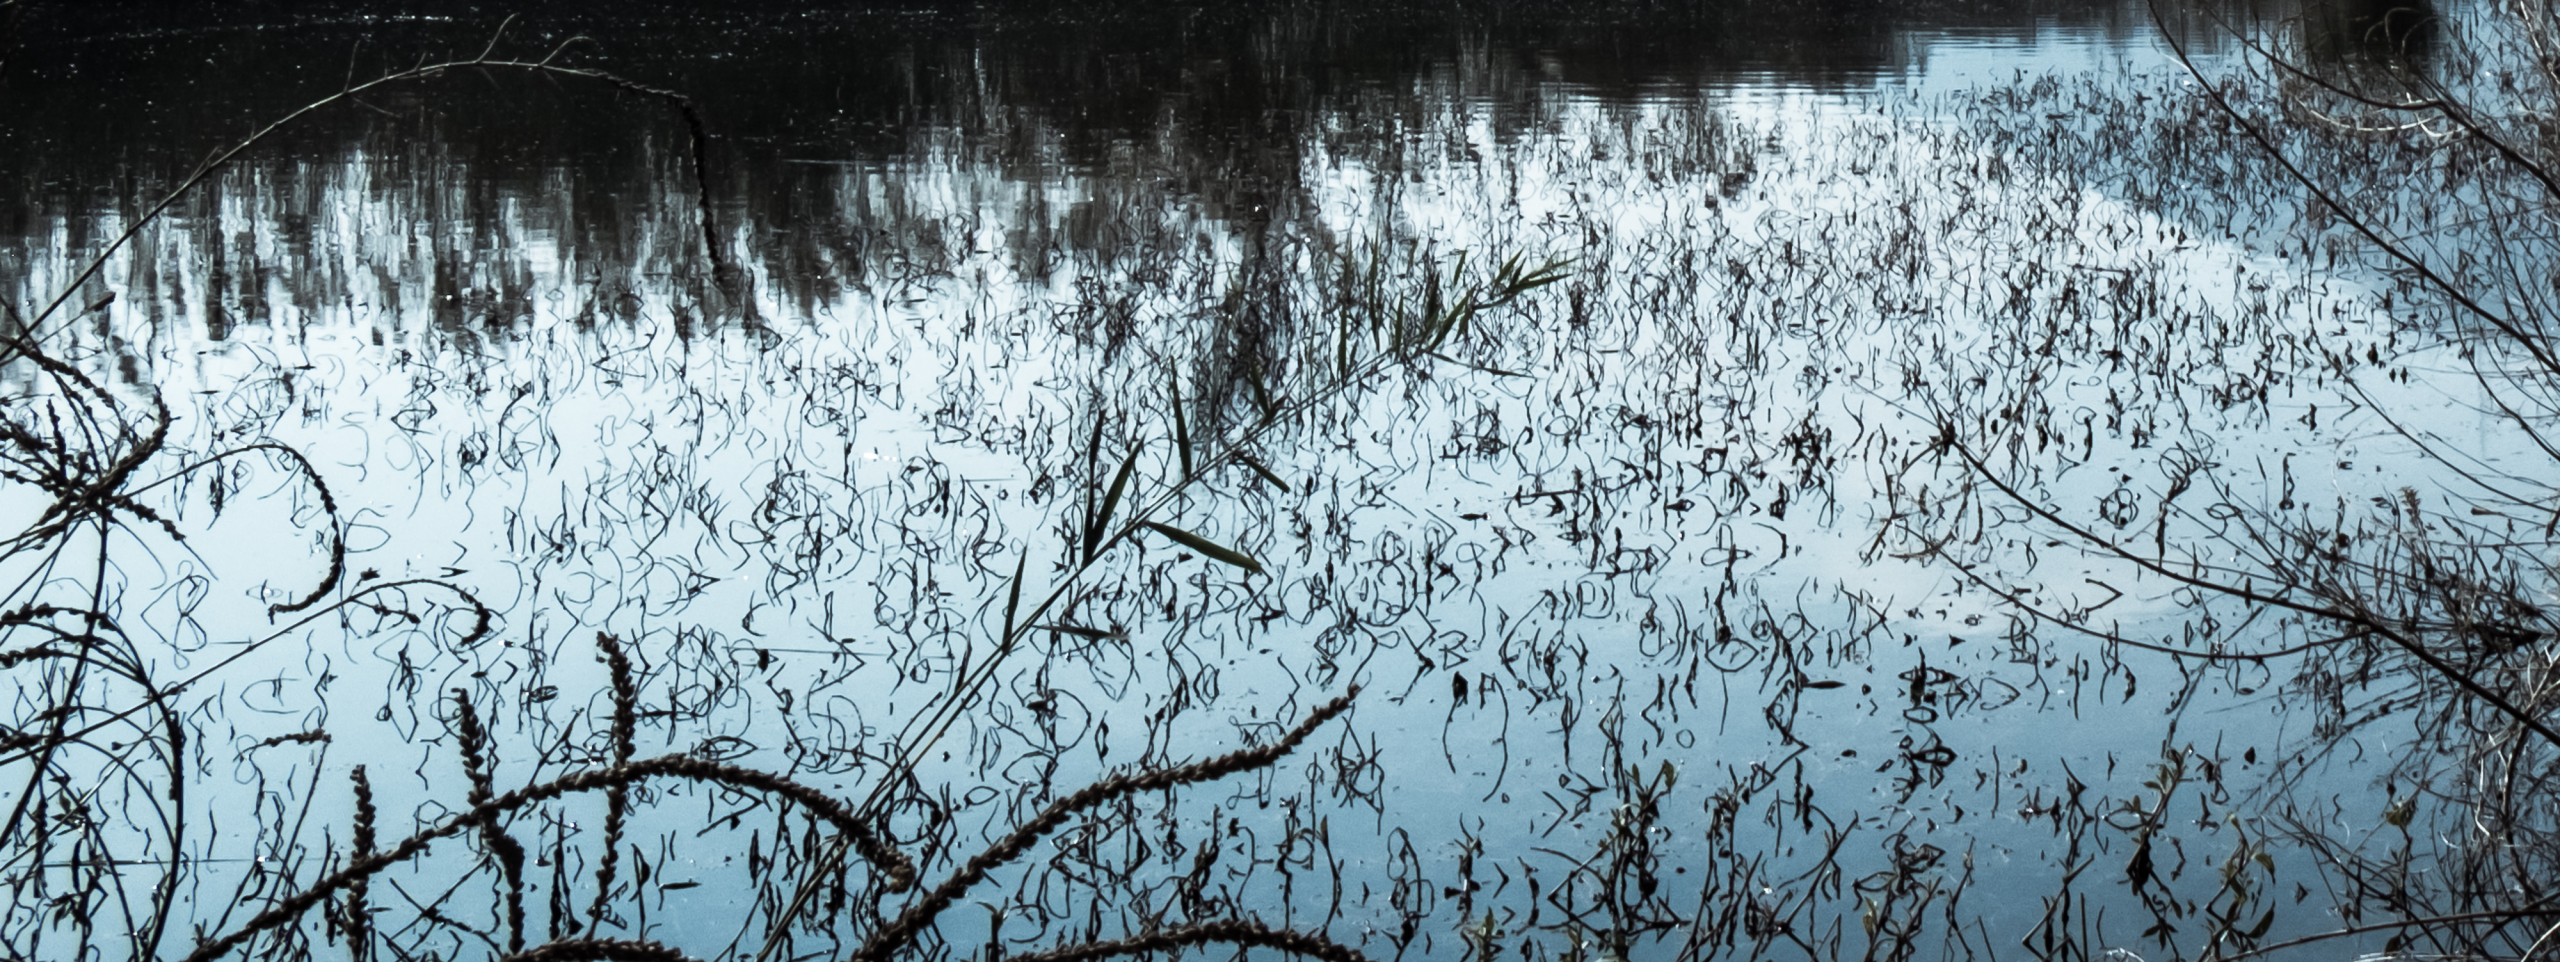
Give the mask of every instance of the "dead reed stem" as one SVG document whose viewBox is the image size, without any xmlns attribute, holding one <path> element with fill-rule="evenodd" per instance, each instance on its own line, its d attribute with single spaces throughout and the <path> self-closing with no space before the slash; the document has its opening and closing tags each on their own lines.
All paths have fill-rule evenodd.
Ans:
<svg viewBox="0 0 2560 962">
<path fill-rule="evenodd" d="M 226 955 L 260 933 L 286 925 L 328 897 L 425 851 L 433 842 L 481 826 L 508 812 L 575 792 L 589 791 L 654 777 L 670 777 L 766 791 L 794 800 L 857 840 L 857 849 L 884 871 L 889 891 L 902 891 L 913 884 L 915 869 L 834 798 L 785 777 L 676 754 L 580 773 L 490 798 L 434 827 L 408 837 L 390 849 L 374 855 L 355 858 L 346 867 L 279 901 L 227 935 L 203 942 L 186 957 L 186 962 L 208 962 Z"/>
<path fill-rule="evenodd" d="M 854 962 L 880 962 L 909 944 L 930 923 L 993 870 L 1019 857 L 1040 839 L 1062 826 L 1074 814 L 1124 796 L 1211 780 L 1270 765 L 1294 750 L 1318 727 L 1347 710 L 1360 690 L 1356 685 L 1320 707 L 1273 745 L 1239 751 L 1182 766 L 1105 779 L 1051 803 L 1040 813 L 970 859 L 928 895 L 908 907 L 849 957 Z"/>
</svg>

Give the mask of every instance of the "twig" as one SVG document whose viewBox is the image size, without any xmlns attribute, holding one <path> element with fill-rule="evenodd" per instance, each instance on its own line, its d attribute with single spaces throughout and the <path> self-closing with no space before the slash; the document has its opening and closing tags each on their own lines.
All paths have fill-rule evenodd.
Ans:
<svg viewBox="0 0 2560 962">
<path fill-rule="evenodd" d="M 2389 641 L 2440 674 L 2555 746 L 2560 748 L 2560 733 L 2410 638 L 2369 616 L 2269 595 L 2244 587 L 2187 575 L 2124 548 L 2114 542 L 2065 519 L 1999 478 L 1964 445 L 1953 440 L 1951 425 L 1942 436 L 1947 447 L 1957 453 L 1978 475 L 2010 499 L 2049 524 L 2054 524 L 2085 543 L 2131 563 L 2145 571 L 2189 587 L 2259 604 L 2264 604 L 2356 626 Z"/>
<path fill-rule="evenodd" d="M 608 633 L 598 632 L 597 643 L 609 668 L 614 691 L 612 733 L 613 763 L 618 766 L 628 763 L 633 753 L 637 696 L 630 662 L 617 639 Z M 617 784 L 606 788 L 607 810 L 601 856 L 596 875 L 596 892 L 588 913 L 588 931 L 591 936 L 601 922 L 613 883 L 619 857 L 619 845 L 627 814 L 628 786 Z"/>
<path fill-rule="evenodd" d="M 504 956 L 500 962 L 577 962 L 581 960 L 601 960 L 605 962 L 695 962 L 692 958 L 672 948 L 656 942 L 640 940 L 564 939 Z"/>
<path fill-rule="evenodd" d="M 1091 942 L 1037 953 L 1009 956 L 1010 962 L 1080 962 L 1112 956 L 1164 951 L 1215 943 L 1272 948 L 1333 962 L 1369 962 L 1368 958 L 1354 949 L 1318 935 L 1291 930 L 1272 929 L 1255 919 L 1237 918 L 1185 926 L 1122 939 Z"/>
<path fill-rule="evenodd" d="M 899 917 L 873 934 L 849 959 L 853 962 L 880 962 L 901 949 L 952 904 L 996 868 L 1022 855 L 1038 840 L 1062 826 L 1075 813 L 1130 794 L 1167 789 L 1268 766 L 1292 751 L 1320 726 L 1347 709 L 1360 690 L 1357 685 L 1317 709 L 1279 741 L 1260 748 L 1242 750 L 1174 768 L 1108 778 L 1051 803 L 1043 811 L 973 857 L 924 898 L 910 905 Z"/>
<path fill-rule="evenodd" d="M 331 895 L 424 852 L 434 841 L 457 835 L 524 806 L 564 796 L 653 777 L 674 777 L 766 791 L 795 800 L 855 839 L 859 850 L 888 876 L 887 888 L 899 892 L 912 885 L 916 868 L 882 842 L 852 811 L 830 796 L 785 777 L 714 762 L 689 755 L 673 754 L 576 774 L 509 792 L 483 802 L 378 854 L 354 859 L 344 868 L 277 902 L 234 931 L 199 944 L 183 962 L 206 962 L 226 956 L 258 934 L 288 924 Z"/>
</svg>

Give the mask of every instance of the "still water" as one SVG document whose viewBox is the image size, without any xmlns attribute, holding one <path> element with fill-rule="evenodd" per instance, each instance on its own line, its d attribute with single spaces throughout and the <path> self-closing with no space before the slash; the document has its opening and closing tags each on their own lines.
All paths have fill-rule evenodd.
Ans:
<svg viewBox="0 0 2560 962">
<path fill-rule="evenodd" d="M 994 958 L 1250 915 L 1382 958 L 2192 956 L 2232 928 L 2272 941 L 2341 924 L 2297 855 L 2253 859 L 2285 827 L 2357 838 L 2383 824 L 2389 721 L 2342 741 L 2289 701 L 2297 665 L 2143 652 L 2076 633 L 2089 628 L 2188 652 L 2276 649 L 2314 629 L 2148 579 L 2030 514 L 1938 443 L 1956 429 L 2018 493 L 2114 538 L 2167 543 L 2226 516 L 2164 510 L 2211 463 L 2228 504 L 2391 495 L 2417 462 L 2374 412 L 2396 401 L 2499 444 L 2427 371 L 2384 272 L 2202 100 L 2143 6 L 1836 4 L 1806 8 L 1053 6 L 418 17 L 25 11 L 6 68 L 0 292 L 84 388 L 22 356 L 5 371 L 29 451 L 6 493 L 12 649 L 85 634 L 119 660 L 12 660 L 8 944 L 13 955 L 184 955 L 194 941 L 256 927 L 246 953 L 476 958 L 578 936 L 651 940 L 698 959 L 852 954 L 908 904 L 810 802 L 700 773 L 525 802 L 269 926 L 252 920 L 352 863 L 508 791 L 667 752 L 774 774 L 833 798 L 937 881 L 1050 803 L 1098 779 L 1267 743 L 1356 685 L 1353 703 L 1277 764 L 1108 799 L 966 890 L 908 951 Z M 116 527 L 45 528 L 57 496 L 25 463 L 110 465 L 137 451 Z M 353 82 L 483 52 L 500 61 L 362 90 L 280 131 L 145 219 L 202 159 Z M 2234 62 L 2212 29 L 2180 27 L 2209 72 Z M 2288 791 L 2331 807 L 2279 820 Z"/>
</svg>

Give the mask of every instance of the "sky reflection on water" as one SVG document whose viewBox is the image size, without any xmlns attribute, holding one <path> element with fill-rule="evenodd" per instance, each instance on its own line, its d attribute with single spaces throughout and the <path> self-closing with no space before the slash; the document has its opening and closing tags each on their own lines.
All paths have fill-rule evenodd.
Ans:
<svg viewBox="0 0 2560 962">
<path fill-rule="evenodd" d="M 2288 759 L 2274 668 L 2147 661 L 2039 635 L 1982 588 L 1878 535 L 1887 495 L 1951 482 L 1920 455 L 1937 419 L 1998 411 L 2053 429 L 2011 462 L 2045 494 L 2136 530 L 2158 522 L 2146 448 L 2220 441 L 2354 492 L 2396 453 L 2301 356 L 2393 337 L 2364 280 L 2307 265 L 2341 242 L 2191 115 L 2138 7 L 1868 17 L 1846 5 L 1811 15 L 1492 12 L 1470 21 L 1289 11 L 1110 20 L 958 12 L 720 19 L 697 31 L 528 17 L 501 44 L 531 57 L 576 28 L 600 37 L 574 60 L 689 93 L 714 132 L 708 185 L 692 179 L 681 118 L 654 101 L 537 77 L 459 75 L 341 109 L 224 172 L 139 235 L 75 303 L 117 297 L 59 332 L 82 367 L 169 396 L 192 454 L 273 437 L 302 449 L 334 491 L 356 580 L 438 578 L 496 612 L 494 640 L 458 646 L 451 599 L 411 600 L 439 615 L 314 627 L 225 672 L 216 709 L 235 744 L 316 726 L 375 767 L 384 812 L 441 813 L 448 688 L 500 717 L 503 782 L 593 755 L 608 690 L 587 651 L 598 630 L 633 639 L 645 679 L 643 738 L 863 796 L 927 707 L 990 657 L 1017 558 L 1034 594 L 1070 565 L 1084 507 L 1126 449 L 1148 497 L 1182 475 L 1175 435 L 1244 438 L 1266 395 L 1316 399 L 1160 519 L 1254 555 L 1270 574 L 1246 577 L 1167 540 L 1131 543 L 986 692 L 886 798 L 897 838 L 921 850 L 963 849 L 1114 766 L 1173 762 L 1256 740 L 1356 681 L 1369 692 L 1310 759 L 1158 800 L 999 881 L 1027 905 L 1000 922 L 1016 950 L 1240 908 L 1388 955 L 1465 956 L 1464 922 L 1493 912 L 1505 940 L 1562 959 L 1603 929 L 1650 957 L 1756 956 L 1788 942 L 1837 953 L 1918 931 L 1953 955 L 2064 932 L 2089 952 L 2138 942 L 2147 896 L 2117 878 L 2155 761 L 2214 774 L 2165 831 L 2204 880 L 2258 771 L 2365 780 Z M 322 16 L 296 25 L 28 34 L 7 81 L 24 114 L 0 271 L 15 304 L 39 305 L 209 146 L 335 86 L 356 35 L 358 73 L 492 35 L 484 18 L 379 26 Z M 326 525 L 274 465 L 182 473 L 168 495 L 190 542 L 141 547 L 119 582 L 183 673 L 268 630 L 267 604 L 307 587 Z M 633 827 L 669 889 L 633 899 L 623 927 L 712 955 L 779 911 L 796 880 L 742 873 L 729 854 L 797 830 L 718 793 L 671 788 Z M 1508 255 L 1573 271 L 1415 367 L 1392 367 L 1323 400 L 1370 307 L 1454 293 Z M 2183 601 L 2048 545 L 2001 537 L 1968 556 L 2045 599 L 2174 627 Z M 420 880 L 477 886 L 457 910 L 494 929 L 490 872 L 457 854 Z M 1182 835 L 1244 856 L 1218 883 L 1183 885 Z M 750 286 L 722 285 L 695 218 L 698 189 Z M 277 829 L 188 843 L 206 859 L 282 842 Z M 941 935 L 960 954 L 989 937 L 974 906 Z M 416 923 L 422 946 L 477 948 L 460 926 Z M 2258 181 L 2188 193 L 2176 177 L 2200 169 Z M 2082 889 L 2123 919 L 2096 931 L 2071 886 Z M 1062 895 L 1120 872 L 1135 893 Z M 277 790 L 342 819 L 337 794 Z M 1925 916 L 1977 886 L 1954 927 Z"/>
</svg>

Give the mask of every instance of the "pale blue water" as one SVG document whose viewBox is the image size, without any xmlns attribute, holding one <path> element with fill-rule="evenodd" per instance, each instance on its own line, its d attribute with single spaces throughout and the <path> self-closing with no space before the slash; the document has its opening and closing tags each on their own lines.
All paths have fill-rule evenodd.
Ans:
<svg viewBox="0 0 2560 962">
<path fill-rule="evenodd" d="M 936 931 L 951 953 L 1019 952 L 1242 912 L 1387 956 L 2172 953 L 2144 932 L 2159 914 L 2201 934 L 2224 856 L 2271 831 L 2250 791 L 2272 769 L 2337 798 L 2344 829 L 2378 825 L 2376 770 L 2311 758 L 2287 663 L 2203 662 L 2098 645 L 1993 594 L 2167 645 L 2277 647 L 2309 630 L 2194 599 L 2073 545 L 1927 446 L 1942 418 L 2015 443 L 1989 452 L 2004 478 L 2104 532 L 2147 543 L 2174 463 L 2218 461 L 2258 499 L 2261 471 L 2351 502 L 2396 490 L 2411 454 L 2370 412 L 2384 400 L 2432 410 L 2431 383 L 2330 377 L 2318 358 L 2380 344 L 2421 372 L 2443 358 L 2409 348 L 2343 239 L 2196 116 L 2192 86 L 2131 11 L 1807 24 L 1764 45 L 1692 20 L 1650 31 L 1638 16 L 1344 19 L 1308 13 L 1117 30 L 1069 16 L 712 20 L 680 44 L 627 27 L 573 61 L 692 91 L 712 129 L 708 254 L 682 124 L 659 103 L 580 80 L 484 72 L 364 99 L 219 174 L 120 250 L 45 331 L 47 346 L 134 405 L 154 387 L 177 419 L 137 494 L 185 537 L 131 519 L 104 542 L 82 532 L 12 546 L 13 606 L 109 596 L 124 647 L 185 705 L 187 799 L 169 805 L 156 731 L 89 712 L 63 765 L 115 813 L 80 856 L 141 860 L 88 912 L 103 933 L 138 924 L 171 849 L 187 860 L 172 931 L 222 931 L 346 857 L 354 764 L 371 773 L 385 844 L 465 806 L 449 689 L 466 690 L 492 730 L 498 792 L 601 763 L 613 707 L 596 633 L 628 639 L 639 665 L 638 755 L 691 750 L 870 805 L 930 879 L 1049 800 L 1102 776 L 1257 744 L 1355 683 L 1357 707 L 1273 768 L 1118 801 L 972 890 Z M 99 93 L 112 130 L 86 129 L 58 102 L 27 141 L 1 277 L 30 317 L 206 143 L 243 129 L 152 104 L 210 84 L 169 51 L 280 78 L 208 98 L 207 115 L 265 116 L 330 89 L 350 33 L 396 64 L 413 54 L 363 23 L 308 22 L 250 53 L 237 30 L 35 37 L 11 86 L 61 93 L 45 63 L 135 78 Z M 770 796 L 661 781 L 638 794 L 603 935 L 657 939 L 699 958 L 754 957 L 823 846 L 810 819 Z M 459 838 L 376 880 L 377 938 L 419 953 L 478 957 L 507 942 L 499 868 Z M 533 943 L 587 918 L 605 803 L 594 793 L 517 811 Z M 1360 367 L 1396 326 L 1515 258 L 1564 272 L 1410 362 Z M 1048 610 L 1032 609 L 1077 566 L 1088 513 L 1134 449 L 1122 508 L 1254 557 L 1253 575 L 1149 530 L 1111 548 Z M 793 957 L 869 932 L 870 875 L 855 869 L 851 909 L 804 906 Z M 347 570 L 317 619 L 268 612 L 321 583 L 334 530 Z M 26 906 L 6 917 L 12 947 L 69 945 L 71 926 Z M 28 663 L 13 729 L 31 732 L 65 676 Z M 2161 832 L 2162 890 L 2131 886 L 2125 867 L 2146 819 Z M 2282 903 L 2270 939 L 2334 927 L 2319 899 Z M 12 415 L 29 424 L 58 387 L 20 360 Z M 531 22 L 499 49 L 536 59 L 575 22 Z M 12 877 L 71 883 L 29 847 L 13 840 Z M 136 684 L 86 677 L 85 701 L 147 704 Z M 23 527 L 52 502 L 22 482 L 0 502 Z M 284 459 L 246 446 L 272 440 L 306 457 L 335 510 Z M 1067 626 L 1001 642 L 1019 564 L 1019 623 Z M 319 954 L 339 952 L 315 912 L 297 930 Z M 2161 811 L 2163 752 L 2188 770 Z"/>
</svg>

